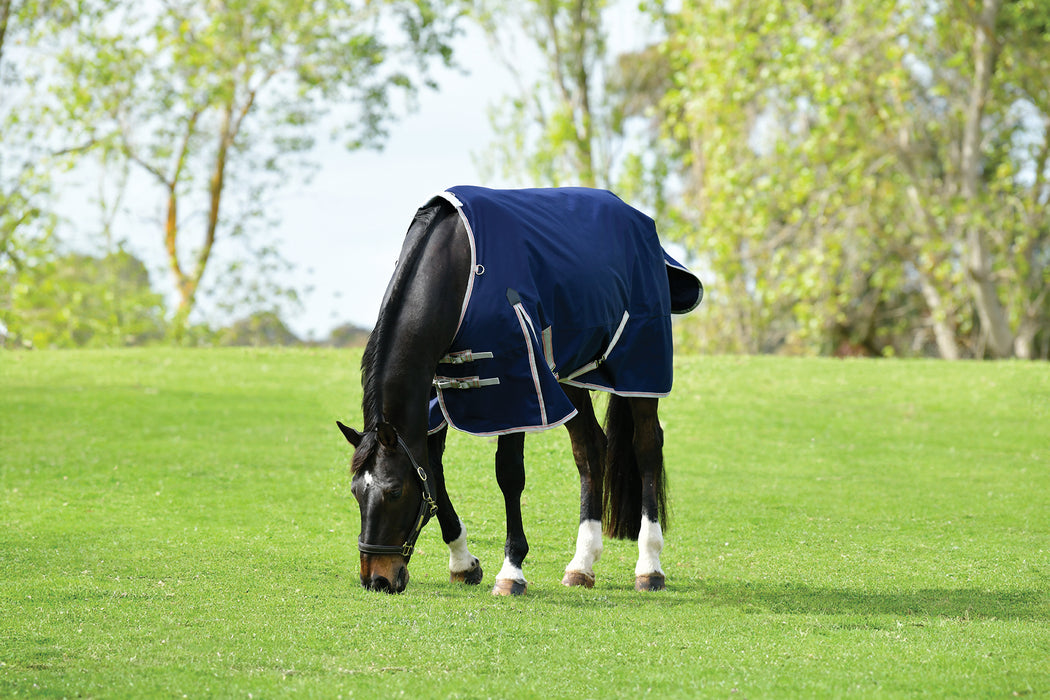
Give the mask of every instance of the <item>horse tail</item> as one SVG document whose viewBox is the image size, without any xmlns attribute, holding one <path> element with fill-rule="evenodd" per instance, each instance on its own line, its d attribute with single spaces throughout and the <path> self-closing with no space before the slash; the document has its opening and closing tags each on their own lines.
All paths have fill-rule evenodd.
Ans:
<svg viewBox="0 0 1050 700">
<path fill-rule="evenodd" d="M 638 540 L 643 510 L 643 482 L 635 444 L 635 423 L 629 399 L 613 394 L 609 398 L 605 424 L 607 446 L 603 485 L 603 523 L 605 535 L 612 538 Z M 655 491 L 655 513 L 647 514 L 657 518 L 666 530 L 666 496 L 662 452 L 658 443 L 652 466 L 652 478 Z M 657 434 L 653 438 L 662 444 L 662 438 L 657 425 Z"/>
</svg>

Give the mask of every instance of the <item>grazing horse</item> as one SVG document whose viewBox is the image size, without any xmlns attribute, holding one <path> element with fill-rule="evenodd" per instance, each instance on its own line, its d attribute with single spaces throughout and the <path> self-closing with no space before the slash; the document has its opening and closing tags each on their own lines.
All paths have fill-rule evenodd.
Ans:
<svg viewBox="0 0 1050 700">
<path fill-rule="evenodd" d="M 480 584 L 483 569 L 467 547 L 466 530 L 447 493 L 442 459 L 448 426 L 477 435 L 498 436 L 495 463 L 497 482 L 505 500 L 507 532 L 503 563 L 492 593 L 520 596 L 527 586 L 522 566 L 528 550 L 519 501 L 525 484 L 524 433 L 566 425 L 581 483 L 580 521 L 575 555 L 565 569 L 564 585 L 593 587 L 604 531 L 609 537 L 638 540 L 635 589 L 660 590 L 666 585 L 660 562 L 666 505 L 658 399 L 671 388 L 671 313 L 685 313 L 701 303 L 700 281 L 662 250 L 652 220 L 605 191 L 576 188 L 497 190 L 455 186 L 416 211 L 362 360 L 364 432 L 336 423 L 354 448 L 351 489 L 360 506 L 360 577 L 365 589 L 401 593 L 409 583 L 408 564 L 420 531 L 435 514 L 450 555 L 449 568 L 452 581 Z M 589 391 L 611 391 L 604 431 L 596 418 Z"/>
</svg>

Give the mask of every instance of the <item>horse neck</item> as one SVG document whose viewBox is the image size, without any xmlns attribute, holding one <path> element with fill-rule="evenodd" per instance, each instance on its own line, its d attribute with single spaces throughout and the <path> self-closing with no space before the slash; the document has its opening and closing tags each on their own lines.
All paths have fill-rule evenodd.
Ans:
<svg viewBox="0 0 1050 700">
<path fill-rule="evenodd" d="M 365 423 L 373 428 L 381 419 L 390 422 L 405 436 L 422 439 L 426 434 L 430 389 L 438 361 L 448 350 L 458 325 L 470 262 L 469 246 L 454 209 L 446 204 L 420 210 L 409 230 L 394 276 L 389 285 L 376 328 L 366 350 L 366 363 L 371 358 L 371 366 L 366 369 Z"/>
</svg>

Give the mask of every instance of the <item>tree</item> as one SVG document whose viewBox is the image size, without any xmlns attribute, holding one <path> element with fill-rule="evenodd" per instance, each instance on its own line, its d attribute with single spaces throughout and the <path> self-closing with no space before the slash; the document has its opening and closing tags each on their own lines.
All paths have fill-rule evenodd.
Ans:
<svg viewBox="0 0 1050 700">
<path fill-rule="evenodd" d="M 220 345 L 231 346 L 284 346 L 297 345 L 301 342 L 276 313 L 269 311 L 255 312 L 247 317 L 239 320 L 229 327 L 219 332 L 217 341 Z"/>
<path fill-rule="evenodd" d="M 179 301 L 172 326 L 179 337 L 195 305 L 215 247 L 238 230 L 251 237 L 266 208 L 265 194 L 280 186 L 297 164 L 293 157 L 312 148 L 311 129 L 332 109 L 352 111 L 344 137 L 348 148 L 380 145 L 393 112 L 395 93 L 410 97 L 422 82 L 430 84 L 424 69 L 434 57 L 449 62 L 454 24 L 445 7 L 429 0 L 403 0 L 362 4 L 344 0 L 167 0 L 161 4 L 121 0 L 101 17 L 86 17 L 65 37 L 53 86 L 73 138 L 87 138 L 102 161 L 118 153 L 150 178 L 163 204 L 160 234 Z M 401 40 L 387 40 L 399 27 Z M 409 69 L 424 77 L 409 77 Z"/>
<path fill-rule="evenodd" d="M 0 305 L 9 299 L 11 279 L 49 247 L 51 234 L 55 221 L 48 211 L 50 184 L 47 153 L 33 142 L 42 129 L 38 119 L 26 118 L 24 94 L 18 88 L 23 76 L 11 62 L 8 47 L 12 41 L 16 46 L 27 41 L 29 26 L 39 19 L 35 3 L 14 0 L 0 0 L 0 133 L 4 134 L 0 142 Z"/>
<path fill-rule="evenodd" d="M 43 348 L 108 347 L 139 345 L 160 341 L 166 333 L 165 310 L 162 297 L 152 289 L 148 272 L 142 261 L 120 249 L 100 257 L 76 253 L 49 255 L 22 269 L 13 276 L 9 299 L 0 313 L 0 320 L 6 328 L 4 346 Z"/>
<path fill-rule="evenodd" d="M 718 322 L 722 349 L 832 352 L 843 344 L 876 352 L 922 352 L 931 336 L 941 356 L 981 355 L 1032 354 L 1021 347 L 1047 331 L 1045 258 L 1047 247 L 1045 210 L 1046 132 L 1045 70 L 1047 57 L 1045 10 L 1032 13 L 1033 3 L 949 3 L 799 0 L 795 2 L 695 0 L 662 17 L 669 37 L 658 50 L 634 58 L 663 68 L 657 125 L 666 170 L 677 173 L 664 197 L 671 205 L 663 218 L 678 222 L 678 237 L 703 255 L 716 275 L 704 323 Z M 1006 21 L 1002 9 L 1008 6 L 1020 20 Z"/>
<path fill-rule="evenodd" d="M 344 323 L 330 330 L 328 338 L 324 343 L 326 345 L 339 348 L 356 347 L 364 347 L 370 334 L 370 330 L 359 327 L 352 323 Z"/>
<path fill-rule="evenodd" d="M 968 277 L 989 353 L 994 357 L 1033 357 L 1035 335 L 1041 330 L 1048 333 L 1048 321 L 1050 219 L 1044 211 L 1050 194 L 1046 187 L 1050 133 L 1050 92 L 1045 80 L 1050 63 L 1050 10 L 1044 2 L 984 0 L 962 17 L 972 28 L 972 71 L 961 150 L 961 187 Z M 1032 116 L 1033 127 L 1017 126 L 1015 112 L 1017 104 L 1026 105 Z M 1018 167 L 1024 159 L 1030 164 L 1034 181 L 1029 186 L 1018 181 Z M 1025 131 L 1037 132 L 1024 153 L 1012 152 Z M 999 215 L 993 218 L 985 215 L 990 208 Z M 996 206 L 1005 199 L 1014 206 Z M 999 166 L 995 171 L 987 167 L 994 162 Z"/>
<path fill-rule="evenodd" d="M 519 82 L 519 95 L 511 97 L 491 112 L 492 125 L 505 137 L 495 144 L 495 160 L 502 166 L 503 174 L 522 177 L 535 184 L 611 187 L 613 176 L 613 143 L 619 131 L 618 117 L 607 97 L 604 83 L 612 68 L 606 53 L 606 32 L 602 20 L 606 0 L 528 0 L 519 3 L 502 0 L 474 0 L 472 14 L 486 32 L 492 46 Z M 539 52 L 545 69 L 541 77 L 530 84 L 517 68 L 516 33 L 523 32 L 530 49 Z"/>
</svg>

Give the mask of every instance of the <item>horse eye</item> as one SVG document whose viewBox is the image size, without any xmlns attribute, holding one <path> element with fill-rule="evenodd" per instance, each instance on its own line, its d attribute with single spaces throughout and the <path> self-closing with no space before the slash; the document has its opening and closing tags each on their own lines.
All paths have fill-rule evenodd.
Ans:
<svg viewBox="0 0 1050 700">
<path fill-rule="evenodd" d="M 394 488 L 387 492 L 387 497 L 391 500 L 397 500 L 401 498 L 403 491 L 402 487 L 400 486 Z"/>
</svg>

